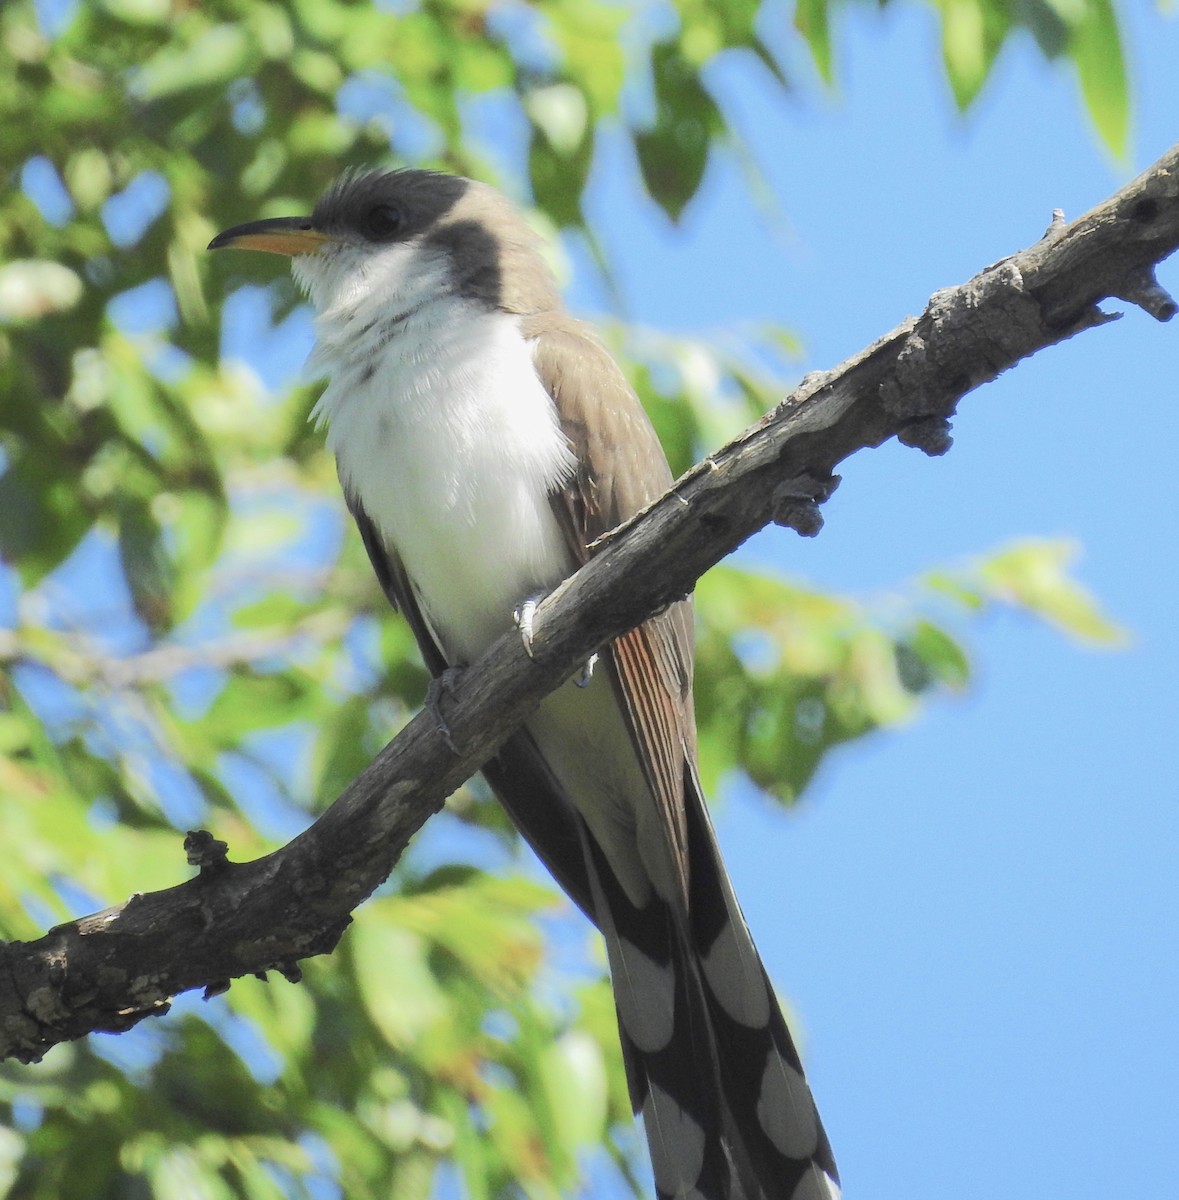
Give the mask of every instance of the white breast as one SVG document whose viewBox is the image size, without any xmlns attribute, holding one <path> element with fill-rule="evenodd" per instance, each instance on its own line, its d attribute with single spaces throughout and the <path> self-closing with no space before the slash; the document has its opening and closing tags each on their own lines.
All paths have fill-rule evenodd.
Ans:
<svg viewBox="0 0 1179 1200">
<path fill-rule="evenodd" d="M 333 376 L 313 415 L 329 425 L 328 444 L 336 456 L 341 480 L 406 566 L 430 622 L 452 661 L 470 661 L 511 624 L 513 609 L 522 599 L 553 587 L 573 566 L 550 506 L 549 495 L 572 476 L 576 461 L 559 426 L 554 404 L 535 374 L 531 350 L 514 317 L 445 295 L 418 307 L 378 351 L 357 357 L 358 343 L 350 338 L 346 358 L 322 339 L 319 353 Z"/>
</svg>

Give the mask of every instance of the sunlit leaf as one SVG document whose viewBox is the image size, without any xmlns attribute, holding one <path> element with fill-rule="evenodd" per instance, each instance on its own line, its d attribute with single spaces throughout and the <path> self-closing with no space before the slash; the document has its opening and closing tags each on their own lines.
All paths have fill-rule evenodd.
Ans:
<svg viewBox="0 0 1179 1200">
<path fill-rule="evenodd" d="M 540 1066 L 549 1105 L 554 1117 L 558 1140 L 568 1156 L 573 1160 L 579 1148 L 600 1141 L 605 1131 L 608 1108 L 608 1076 L 600 1045 L 583 1031 L 572 1030 L 551 1043 L 542 1054 Z"/>
<path fill-rule="evenodd" d="M 1070 542 L 1029 540 L 1015 545 L 1011 549 L 982 561 L 978 568 L 978 576 L 991 594 L 1043 618 L 1072 636 L 1098 645 L 1111 646 L 1125 645 L 1128 634 L 1103 613 L 1093 597 L 1072 579 L 1068 569 L 1078 556 L 1078 547 Z"/>
<path fill-rule="evenodd" d="M 242 72 L 249 59 L 250 49 L 248 38 L 242 29 L 229 24 L 212 25 L 182 48 L 172 45 L 167 46 L 145 62 L 132 74 L 133 93 L 143 100 L 153 100 L 219 85 L 223 86 Z"/>
<path fill-rule="evenodd" d="M 1077 70 L 1087 109 L 1103 140 L 1114 155 L 1123 159 L 1127 152 L 1130 124 L 1130 102 L 1126 65 L 1118 19 L 1111 0 L 1089 0 L 1084 9 L 1084 16 L 1073 25 L 1070 51 Z"/>
<path fill-rule="evenodd" d="M 375 913 L 363 910 L 349 933 L 361 993 L 368 1015 L 391 1047 L 407 1049 L 448 1016 L 449 1004 L 428 963 L 429 945 L 421 936 L 391 924 L 378 921 Z"/>
<path fill-rule="evenodd" d="M 696 193 L 703 177 L 713 137 L 724 127 L 717 107 L 675 42 L 665 42 L 652 51 L 656 113 L 653 127 L 635 132 L 634 141 L 645 186 L 651 195 L 673 220 L 678 219 L 687 203 Z"/>
<path fill-rule="evenodd" d="M 799 0 L 795 7 L 794 14 L 795 27 L 806 41 L 821 77 L 828 86 L 834 85 L 834 77 L 828 0 Z"/>
<path fill-rule="evenodd" d="M 964 110 L 974 100 L 987 78 L 1010 27 L 1010 19 L 1005 6 L 990 3 L 986 0 L 939 0 L 942 18 L 942 44 L 947 76 L 957 105 Z"/>
</svg>

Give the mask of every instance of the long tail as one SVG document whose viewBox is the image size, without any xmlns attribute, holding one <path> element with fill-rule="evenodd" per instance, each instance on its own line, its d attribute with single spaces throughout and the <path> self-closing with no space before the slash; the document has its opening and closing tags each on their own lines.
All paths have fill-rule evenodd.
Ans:
<svg viewBox="0 0 1179 1200">
<path fill-rule="evenodd" d="M 699 783 L 692 774 L 685 782 L 685 806 L 688 818 L 690 861 L 689 917 L 694 952 L 701 969 L 707 1006 L 722 1068 L 721 1080 L 731 1123 L 740 1132 L 739 1173 L 750 1181 L 737 1195 L 768 1200 L 840 1200 L 839 1177 L 832 1152 L 790 1033 L 724 867 Z"/>
<path fill-rule="evenodd" d="M 668 1200 L 840 1200 L 838 1176 L 829 1144 L 786 1023 L 729 882 L 698 784 L 692 776 L 686 781 L 690 874 L 687 920 L 658 897 L 637 909 L 619 886 L 605 857 L 586 833 L 586 853 L 595 913 L 607 944 L 632 1105 L 643 1116 L 659 1197 Z"/>
</svg>

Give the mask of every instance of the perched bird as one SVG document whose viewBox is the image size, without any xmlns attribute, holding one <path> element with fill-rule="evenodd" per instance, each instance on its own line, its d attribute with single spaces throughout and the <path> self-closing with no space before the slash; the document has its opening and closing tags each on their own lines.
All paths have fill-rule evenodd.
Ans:
<svg viewBox="0 0 1179 1200">
<path fill-rule="evenodd" d="M 528 605 L 588 560 L 591 543 L 664 492 L 673 480 L 660 444 L 624 374 L 590 330 L 566 312 L 529 224 L 505 197 L 482 183 L 423 169 L 347 173 L 324 195 L 310 216 L 261 220 L 226 230 L 209 245 L 287 254 L 316 312 L 312 368 L 329 379 L 312 415 L 326 430 L 348 503 L 385 593 L 408 621 L 433 675 L 476 659 L 515 620 L 527 627 Z M 613 642 L 592 674 L 558 688 L 483 770 L 494 792 L 556 879 L 605 936 L 632 1104 L 643 1117 L 659 1196 L 699 1200 L 838 1200 L 838 1175 L 799 1058 L 723 866 L 698 778 L 692 694 L 692 611 L 685 600 Z"/>
</svg>

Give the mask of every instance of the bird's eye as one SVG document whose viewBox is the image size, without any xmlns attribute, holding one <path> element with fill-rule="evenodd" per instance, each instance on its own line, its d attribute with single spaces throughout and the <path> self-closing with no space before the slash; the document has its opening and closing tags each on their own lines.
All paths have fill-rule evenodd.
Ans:
<svg viewBox="0 0 1179 1200">
<path fill-rule="evenodd" d="M 402 215 L 399 209 L 389 204 L 380 204 L 373 207 L 366 216 L 366 231 L 371 237 L 381 240 L 389 239 L 396 235 L 400 228 L 402 221 Z"/>
</svg>

